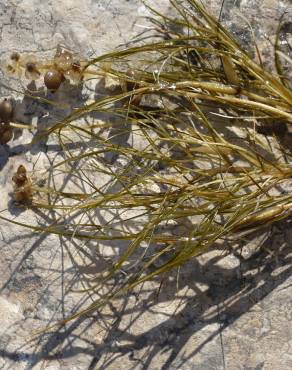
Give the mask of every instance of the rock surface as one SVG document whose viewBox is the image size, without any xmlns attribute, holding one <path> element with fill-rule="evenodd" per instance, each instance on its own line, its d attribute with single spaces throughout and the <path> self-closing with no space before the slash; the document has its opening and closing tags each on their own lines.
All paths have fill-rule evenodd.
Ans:
<svg viewBox="0 0 292 370">
<path fill-rule="evenodd" d="M 115 302 L 104 312 L 81 318 L 50 334 L 37 334 L 37 330 L 64 317 L 66 313 L 75 311 L 92 298 L 72 293 L 70 288 L 86 271 L 82 271 L 82 256 L 74 244 L 57 237 L 34 233 L 24 228 L 0 221 L 0 369 L 92 370 L 97 369 L 150 369 L 211 370 L 215 369 L 270 370 L 287 370 L 292 368 L 291 251 L 292 229 L 289 221 L 273 226 L 273 237 L 255 241 L 242 245 L 241 252 L 213 251 L 190 263 L 181 270 L 178 280 L 175 274 L 165 281 L 159 295 L 156 294 L 159 284 L 155 282 L 144 284 L 141 290 L 124 297 L 124 302 Z M 139 0 L 83 0 L 45 0 L 2 0 L 0 6 L 0 25 L 1 61 L 14 51 L 29 53 L 46 58 L 59 42 L 72 48 L 85 57 L 91 57 L 112 49 L 128 41 L 141 30 L 147 10 Z M 286 10 L 292 15 L 290 1 L 266 0 L 226 0 L 223 13 L 226 24 L 249 46 L 251 42 L 247 24 L 237 14 L 238 9 L 249 20 L 254 30 L 266 63 L 270 63 L 270 39 L 275 34 L 280 16 Z M 11 176 L 20 163 L 31 169 L 36 161 L 40 169 L 47 164 L 46 142 L 32 147 L 28 146 L 32 137 L 29 131 L 23 131 L 7 146 L 0 146 L 0 165 L 1 209 L 8 209 L 8 214 L 18 220 L 35 220 L 36 215 L 31 211 L 18 212 L 10 203 Z M 52 116 L 48 107 L 40 107 L 24 98 L 18 104 L 17 121 L 32 124 L 36 118 L 39 126 L 47 125 L 66 112 L 55 110 Z M 3 75 L 0 90 L 2 96 L 9 95 L 2 83 L 17 88 L 21 87 L 19 81 Z M 84 97 L 73 91 L 67 102 L 82 103 Z M 216 15 L 219 10 L 218 1 L 210 0 L 208 4 Z M 168 11 L 168 1 L 159 1 L 159 8 Z M 100 263 L 89 248 L 95 267 Z M 257 244 L 262 244 L 261 249 L 256 250 Z"/>
</svg>

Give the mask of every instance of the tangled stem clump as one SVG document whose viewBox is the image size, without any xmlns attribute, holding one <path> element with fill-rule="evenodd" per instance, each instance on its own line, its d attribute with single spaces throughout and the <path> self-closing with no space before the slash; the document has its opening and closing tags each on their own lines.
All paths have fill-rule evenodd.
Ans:
<svg viewBox="0 0 292 370">
<path fill-rule="evenodd" d="M 40 197 L 31 200 L 31 206 L 56 212 L 58 217 L 54 224 L 45 226 L 25 225 L 33 229 L 96 243 L 96 248 L 107 241 L 124 242 L 121 254 L 111 262 L 105 271 L 99 272 L 83 291 L 98 292 L 101 296 L 88 307 L 70 318 L 94 310 L 145 281 L 168 272 L 211 248 L 215 242 L 223 242 L 227 238 L 241 238 L 278 220 L 289 217 L 292 213 L 292 193 L 285 190 L 292 180 L 291 149 L 285 145 L 292 119 L 292 91 L 282 73 L 278 53 L 277 62 L 278 75 L 266 70 L 243 49 L 228 31 L 195 0 L 188 0 L 184 2 L 170 1 L 177 13 L 177 17 L 169 17 L 149 8 L 155 15 L 155 35 L 160 37 L 160 41 L 127 48 L 103 55 L 84 63 L 75 70 L 83 76 L 110 78 L 119 87 L 109 94 L 75 110 L 63 120 L 50 127 L 43 135 L 56 135 L 62 149 L 62 159 L 51 168 L 53 176 L 69 176 L 81 184 L 76 191 L 64 190 L 64 186 L 38 188 Z M 127 276 L 109 291 L 102 293 L 105 282 L 113 280 L 123 270 Z M 62 75 L 66 73 L 66 62 L 70 63 L 70 71 L 74 70 L 73 60 L 56 55 L 56 63 L 63 63 Z M 58 81 L 46 72 L 45 83 L 57 90 Z M 94 114 L 107 116 L 105 122 L 87 120 Z M 270 128 L 272 146 L 260 132 Z M 72 149 L 72 141 L 81 142 L 84 149 Z M 173 233 L 171 227 L 182 226 L 185 231 Z M 104 129 L 112 130 L 112 136 L 105 137 Z M 110 154 L 117 158 L 114 162 L 109 159 Z M 129 146 L 129 137 L 134 139 Z"/>
</svg>

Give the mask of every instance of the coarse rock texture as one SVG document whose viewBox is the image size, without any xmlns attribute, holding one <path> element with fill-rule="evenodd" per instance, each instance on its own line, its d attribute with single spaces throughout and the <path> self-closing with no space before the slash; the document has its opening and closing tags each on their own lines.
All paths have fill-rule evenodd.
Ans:
<svg viewBox="0 0 292 370">
<path fill-rule="evenodd" d="M 182 268 L 178 276 L 174 273 L 163 283 L 158 295 L 159 282 L 149 282 L 118 302 L 114 302 L 102 312 L 80 318 L 49 334 L 36 334 L 38 330 L 77 310 L 93 298 L 72 292 L 70 288 L 84 273 L 91 274 L 90 268 L 84 272 L 83 256 L 79 251 L 82 246 L 55 236 L 35 233 L 21 227 L 0 221 L 0 369 L 45 369 L 49 370 L 120 369 L 155 369 L 206 370 L 212 369 L 287 370 L 292 368 L 291 251 L 292 229 L 288 221 L 272 226 L 272 237 L 260 236 L 249 243 L 242 243 L 240 253 L 230 244 L 231 251 L 214 250 L 191 262 Z M 103 53 L 131 40 L 143 27 L 148 11 L 139 0 L 63 0 L 2 0 L 0 4 L 0 57 L 2 61 L 13 51 L 32 53 L 43 59 L 52 54 L 58 43 L 65 44 L 87 58 Z M 223 11 L 224 22 L 238 37 L 245 46 L 251 47 L 252 40 L 248 25 L 238 13 L 243 14 L 251 23 L 266 64 L 271 64 L 270 40 L 273 40 L 281 14 L 286 10 L 291 18 L 292 12 L 289 0 L 226 0 Z M 54 153 L 54 143 L 42 142 L 30 146 L 32 135 L 27 129 L 17 133 L 10 145 L 0 146 L 0 163 L 1 209 L 8 209 L 8 215 L 17 220 L 35 221 L 39 216 L 30 210 L 18 210 L 11 202 L 11 177 L 20 163 L 31 170 L 36 162 L 38 169 L 43 170 Z M 54 109 L 15 94 L 17 101 L 16 121 L 31 124 L 37 124 L 40 129 L 62 117 L 74 106 L 78 106 L 92 96 L 73 89 L 66 98 L 70 108 Z M 93 261 L 92 270 L 101 267 L 93 245 L 88 247 Z M 2 75 L 1 82 L 20 89 L 20 82 Z M 164 0 L 147 2 L 169 12 L 169 2 Z M 220 1 L 212 0 L 206 2 L 215 15 L 220 11 Z M 0 84 L 1 97 L 11 94 Z M 291 26 L 287 24 L 288 39 L 292 37 Z M 52 97 L 57 101 L 63 94 Z M 119 246 L 113 246 L 114 253 Z"/>
</svg>

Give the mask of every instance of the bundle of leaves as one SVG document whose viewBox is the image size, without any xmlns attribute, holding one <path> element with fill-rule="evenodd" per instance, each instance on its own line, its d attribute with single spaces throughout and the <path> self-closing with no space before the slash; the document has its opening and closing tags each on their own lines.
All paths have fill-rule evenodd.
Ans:
<svg viewBox="0 0 292 370">
<path fill-rule="evenodd" d="M 289 127 L 292 123 L 292 92 L 281 66 L 281 54 L 276 51 L 277 73 L 269 72 L 263 68 L 259 51 L 255 44 L 255 58 L 242 48 L 229 32 L 195 0 L 177 1 L 170 1 L 176 14 L 170 17 L 149 8 L 156 16 L 151 41 L 136 44 L 90 60 L 84 68 L 84 73 L 96 70 L 112 83 L 111 93 L 75 110 L 71 115 L 47 130 L 46 135 L 55 135 L 62 146 L 61 158 L 50 170 L 54 185 L 43 188 L 34 187 L 41 194 L 32 201 L 31 206 L 55 212 L 55 221 L 42 226 L 26 225 L 38 231 L 53 233 L 69 238 L 86 240 L 108 262 L 105 271 L 97 271 L 93 279 L 88 279 L 84 294 L 95 292 L 100 296 L 89 306 L 72 317 L 97 309 L 115 297 L 122 295 L 145 281 L 169 272 L 212 248 L 215 242 L 224 245 L 226 239 L 242 239 L 250 234 L 292 214 L 292 195 L 289 189 L 292 174 L 291 155 L 289 144 Z M 119 253 L 109 259 L 102 255 L 102 246 L 117 245 Z M 106 281 L 115 281 L 110 290 L 103 290 Z M 285 63 L 292 63 L 287 55 Z"/>
</svg>

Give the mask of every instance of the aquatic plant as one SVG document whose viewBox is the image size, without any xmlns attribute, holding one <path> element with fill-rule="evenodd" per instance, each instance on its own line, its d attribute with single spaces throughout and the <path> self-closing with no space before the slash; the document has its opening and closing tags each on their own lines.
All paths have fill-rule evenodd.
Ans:
<svg viewBox="0 0 292 370">
<path fill-rule="evenodd" d="M 36 187 L 30 206 L 56 212 L 56 219 L 52 224 L 31 225 L 15 220 L 10 221 L 40 231 L 76 239 L 82 239 L 94 244 L 102 259 L 101 246 L 109 242 L 119 246 L 119 255 L 107 260 L 108 267 L 103 271 L 98 271 L 92 280 L 88 279 L 83 293 L 94 292 L 99 296 L 91 305 L 71 316 L 73 318 L 101 307 L 111 299 L 125 294 L 143 282 L 169 272 L 213 247 L 215 242 L 223 244 L 227 238 L 240 239 L 292 214 L 292 196 L 289 188 L 292 174 L 291 153 L 288 141 L 289 126 L 292 122 L 292 91 L 281 67 L 281 54 L 276 53 L 277 73 L 263 69 L 259 48 L 255 45 L 257 62 L 235 39 L 199 2 L 192 0 L 182 2 L 173 0 L 172 5 L 177 14 L 169 17 L 149 7 L 155 17 L 152 38 L 149 42 L 137 44 L 98 57 L 80 64 L 79 73 L 92 79 L 108 79 L 112 87 L 106 97 L 101 97 L 75 110 L 68 116 L 48 129 L 42 135 L 55 135 L 62 149 L 58 162 L 53 164 L 50 173 L 55 180 L 54 186 Z M 111 282 L 111 288 L 105 291 L 106 282 Z"/>
</svg>

